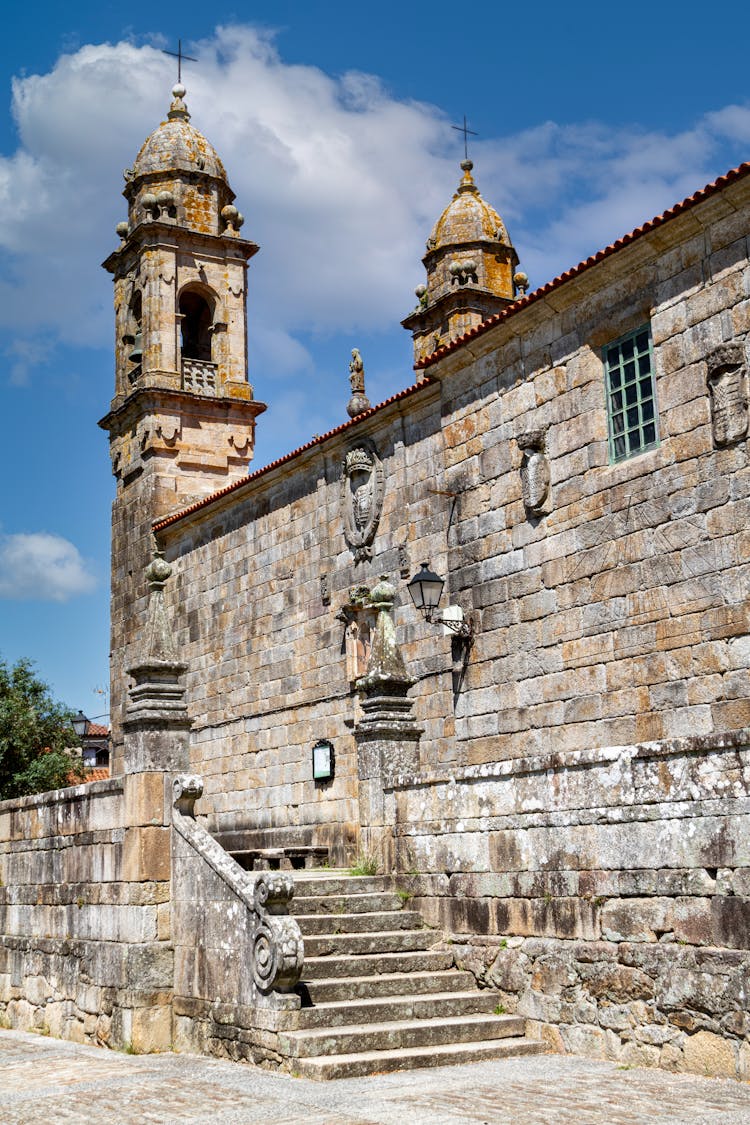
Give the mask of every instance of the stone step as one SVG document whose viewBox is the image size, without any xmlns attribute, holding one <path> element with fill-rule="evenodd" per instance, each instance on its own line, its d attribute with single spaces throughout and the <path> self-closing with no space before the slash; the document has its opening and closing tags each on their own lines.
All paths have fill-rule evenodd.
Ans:
<svg viewBox="0 0 750 1125">
<path fill-rule="evenodd" d="M 306 888 L 300 888 L 295 882 L 295 893 L 290 905 L 290 912 L 296 917 L 300 915 L 364 913 L 375 913 L 401 910 L 403 904 L 397 893 L 365 893 L 348 896 L 342 893 L 330 895 L 306 894 Z"/>
<path fill-rule="evenodd" d="M 325 914 L 295 915 L 303 936 L 325 934 L 356 933 L 415 929 L 426 928 L 421 916 L 417 911 L 403 910 L 365 912 L 353 914 Z"/>
<path fill-rule="evenodd" d="M 500 1058 L 542 1054 L 545 1046 L 540 1042 L 523 1038 L 512 1037 L 483 1043 L 449 1044 L 381 1051 L 356 1052 L 344 1055 L 289 1059 L 286 1065 L 295 1076 L 320 1080 L 360 1077 L 371 1074 L 445 1065 L 457 1065 L 463 1063 Z"/>
<path fill-rule="evenodd" d="M 352 933 L 314 935 L 304 938 L 305 958 L 329 957 L 341 955 L 377 955 L 428 950 L 442 940 L 442 934 L 424 928 L 417 930 L 382 931 L 373 933 Z"/>
<path fill-rule="evenodd" d="M 390 876 L 352 876 L 343 872 L 313 870 L 294 872 L 295 898 L 305 896 L 356 895 L 392 891 L 393 881 Z"/>
<path fill-rule="evenodd" d="M 349 996 L 330 1003 L 320 1003 L 313 1007 L 303 1009 L 296 1014 L 297 1024 L 294 1030 L 340 1027 L 349 1024 L 385 1023 L 396 1020 L 422 1019 L 456 1017 L 480 1014 L 494 1014 L 500 996 L 491 990 L 471 990 L 440 993 L 412 994 L 361 999 Z"/>
<path fill-rule="evenodd" d="M 341 955 L 305 958 L 304 975 L 306 980 L 349 977 L 361 977 L 395 972 L 399 973 L 441 971 L 451 968 L 453 961 L 452 952 L 432 950 L 397 953 L 388 953 L 364 955 Z"/>
<path fill-rule="evenodd" d="M 380 1051 L 471 1042 L 473 1043 L 524 1035 L 525 1022 L 522 1017 L 502 1015 L 475 1014 L 468 1016 L 395 1020 L 374 1024 L 353 1024 L 338 1027 L 279 1032 L 279 1047 L 285 1056 L 298 1058 L 359 1052 Z"/>
<path fill-rule="evenodd" d="M 409 995 L 466 991 L 475 985 L 474 977 L 467 971 L 450 969 L 442 971 L 385 972 L 377 976 L 369 976 L 310 980 L 305 979 L 297 989 L 303 996 L 303 1002 L 323 1004 Z M 477 990 L 478 996 L 483 994 Z"/>
</svg>

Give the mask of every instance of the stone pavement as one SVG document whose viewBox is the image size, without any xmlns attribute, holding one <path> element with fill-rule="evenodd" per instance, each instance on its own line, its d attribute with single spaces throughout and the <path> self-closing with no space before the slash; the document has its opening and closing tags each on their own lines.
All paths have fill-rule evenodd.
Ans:
<svg viewBox="0 0 750 1125">
<path fill-rule="evenodd" d="M 549 1055 L 322 1083 L 293 1078 L 245 1065 L 191 1056 L 164 1055 L 132 1056 L 14 1031 L 0 1031 L 0 1122 L 4 1125 L 93 1125 L 238 1125 L 259 1122 L 281 1125 L 563 1125 L 747 1125 L 750 1120 L 750 1084 L 641 1069 L 623 1069 L 612 1063 Z"/>
</svg>

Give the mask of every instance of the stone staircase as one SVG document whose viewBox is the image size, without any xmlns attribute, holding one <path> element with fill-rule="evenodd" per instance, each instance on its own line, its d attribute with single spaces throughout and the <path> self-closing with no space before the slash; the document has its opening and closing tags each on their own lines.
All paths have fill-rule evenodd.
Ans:
<svg viewBox="0 0 750 1125">
<path fill-rule="evenodd" d="M 478 990 L 470 973 L 454 969 L 451 949 L 441 948 L 442 935 L 426 927 L 419 913 L 409 909 L 387 876 L 355 877 L 345 872 L 323 870 L 295 871 L 295 894 L 291 906 L 305 940 L 305 967 L 299 989 L 303 1004 L 295 1029 L 280 1032 L 280 1047 L 288 1059 L 287 1069 L 299 1076 L 317 1079 L 353 1077 L 382 1072 L 540 1053 L 544 1045 L 526 1038 L 524 1018 L 497 1013 L 499 995 L 489 990 Z"/>
</svg>

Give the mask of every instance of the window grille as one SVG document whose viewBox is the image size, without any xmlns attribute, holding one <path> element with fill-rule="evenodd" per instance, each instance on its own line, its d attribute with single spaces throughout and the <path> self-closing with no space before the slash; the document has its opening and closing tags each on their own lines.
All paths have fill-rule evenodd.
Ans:
<svg viewBox="0 0 750 1125">
<path fill-rule="evenodd" d="M 617 462 L 659 445 L 658 437 L 652 339 L 648 324 L 609 344 L 604 349 L 610 462 Z"/>
</svg>

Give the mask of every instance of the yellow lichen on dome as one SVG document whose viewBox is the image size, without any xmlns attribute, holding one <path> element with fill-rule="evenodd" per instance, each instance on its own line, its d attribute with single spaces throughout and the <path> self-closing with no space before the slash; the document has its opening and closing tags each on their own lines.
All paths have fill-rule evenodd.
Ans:
<svg viewBox="0 0 750 1125">
<path fill-rule="evenodd" d="M 483 199 L 471 175 L 473 164 L 467 159 L 461 166 L 464 172 L 462 180 L 452 199 L 436 222 L 427 244 L 428 251 L 451 245 L 483 241 L 499 241 L 508 244 L 508 236 L 501 218 L 494 208 Z"/>
<path fill-rule="evenodd" d="M 142 146 L 131 169 L 133 178 L 178 170 L 188 172 L 202 172 L 210 176 L 226 180 L 226 171 L 214 148 L 207 139 L 184 118 L 175 118 L 164 121 L 151 133 Z"/>
</svg>

